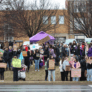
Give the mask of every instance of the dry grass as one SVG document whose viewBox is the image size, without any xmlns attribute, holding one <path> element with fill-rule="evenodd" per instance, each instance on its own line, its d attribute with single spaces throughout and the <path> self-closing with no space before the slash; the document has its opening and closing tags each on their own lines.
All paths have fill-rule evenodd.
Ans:
<svg viewBox="0 0 92 92">
<path fill-rule="evenodd" d="M 41 67 L 39 72 L 37 71 L 35 71 L 35 66 L 31 67 L 33 66 L 30 66 L 30 71 L 28 72 L 26 72 L 26 81 L 44 81 L 45 79 L 45 67 L 43 65 L 42 69 Z M 13 81 L 13 71 L 5 71 L 4 76 L 5 81 Z M 61 81 L 61 77 L 60 73 L 59 66 L 56 66 L 55 74 L 56 78 L 56 81 Z"/>
</svg>

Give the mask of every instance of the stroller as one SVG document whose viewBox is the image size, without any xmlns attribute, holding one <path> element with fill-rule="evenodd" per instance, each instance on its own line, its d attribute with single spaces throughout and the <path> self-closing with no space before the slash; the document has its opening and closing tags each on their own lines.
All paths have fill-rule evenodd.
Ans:
<svg viewBox="0 0 92 92">
<path fill-rule="evenodd" d="M 18 69 L 18 79 L 20 80 L 21 79 L 25 81 L 26 76 L 26 72 L 27 66 L 23 64 L 22 63 L 22 67 L 19 71 Z"/>
</svg>

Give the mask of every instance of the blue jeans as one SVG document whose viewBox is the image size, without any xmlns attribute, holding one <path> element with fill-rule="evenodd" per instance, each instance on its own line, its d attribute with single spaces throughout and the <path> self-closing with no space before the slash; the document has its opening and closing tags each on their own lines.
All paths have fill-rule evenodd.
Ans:
<svg viewBox="0 0 92 92">
<path fill-rule="evenodd" d="M 79 77 L 73 77 L 73 81 L 78 81 L 79 79 Z"/>
<path fill-rule="evenodd" d="M 39 61 L 41 60 L 35 60 L 35 70 L 38 69 L 39 71 Z"/>
<path fill-rule="evenodd" d="M 55 70 L 48 70 L 48 81 L 51 81 L 51 73 L 53 77 L 53 81 L 55 81 Z"/>
<path fill-rule="evenodd" d="M 87 81 L 92 81 L 92 69 L 87 69 Z"/>
</svg>

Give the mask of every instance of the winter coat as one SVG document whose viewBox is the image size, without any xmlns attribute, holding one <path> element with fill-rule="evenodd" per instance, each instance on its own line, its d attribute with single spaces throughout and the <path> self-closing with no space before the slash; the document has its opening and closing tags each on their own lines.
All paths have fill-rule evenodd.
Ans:
<svg viewBox="0 0 92 92">
<path fill-rule="evenodd" d="M 80 62 L 77 62 L 76 64 L 76 68 L 80 68 L 81 66 L 80 67 Z M 75 62 L 73 62 L 72 67 L 75 68 L 74 66 Z"/>
<path fill-rule="evenodd" d="M 10 61 L 11 57 L 11 54 L 9 53 L 10 52 L 5 50 L 3 56 L 5 62 L 8 63 L 6 62 Z"/>
</svg>

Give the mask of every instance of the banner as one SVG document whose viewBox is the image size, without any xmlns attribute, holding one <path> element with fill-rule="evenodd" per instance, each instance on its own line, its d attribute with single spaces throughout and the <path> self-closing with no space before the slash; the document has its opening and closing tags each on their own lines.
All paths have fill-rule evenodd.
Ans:
<svg viewBox="0 0 92 92">
<path fill-rule="evenodd" d="M 41 47 L 37 44 L 32 44 L 31 46 L 30 44 L 30 49 L 33 50 L 39 49 Z"/>
<path fill-rule="evenodd" d="M 40 44 L 38 45 L 41 45 L 46 42 L 50 40 L 50 38 L 51 37 L 47 36 L 36 43 Z"/>
<path fill-rule="evenodd" d="M 49 62 L 49 71 L 51 69 L 55 69 L 55 60 L 54 59 L 50 59 Z"/>
<path fill-rule="evenodd" d="M 13 58 L 12 61 L 12 63 L 13 67 L 17 68 L 21 68 L 21 61 L 22 60 L 18 59 Z"/>
<path fill-rule="evenodd" d="M 81 69 L 71 69 L 71 77 L 81 77 Z"/>
<path fill-rule="evenodd" d="M 3 57 L 4 51 L 5 50 L 0 49 L 0 57 Z"/>
<path fill-rule="evenodd" d="M 0 68 L 6 68 L 7 66 L 7 64 L 5 63 L 0 63 Z"/>
</svg>

